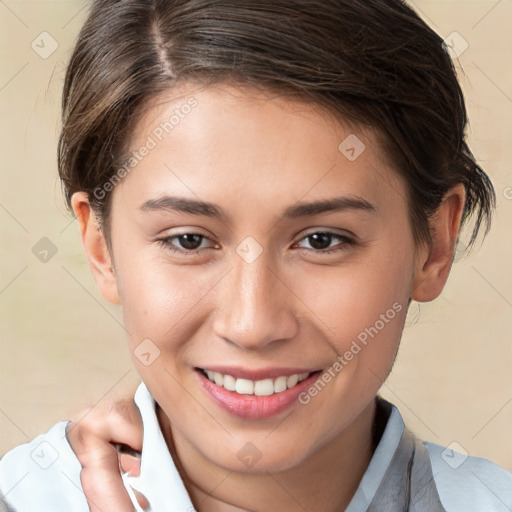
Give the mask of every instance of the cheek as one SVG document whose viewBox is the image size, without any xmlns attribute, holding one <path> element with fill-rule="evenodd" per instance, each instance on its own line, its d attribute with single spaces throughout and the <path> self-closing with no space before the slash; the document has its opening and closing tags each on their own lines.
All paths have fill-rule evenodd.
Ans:
<svg viewBox="0 0 512 512">
<path fill-rule="evenodd" d="M 412 258 L 386 257 L 385 253 L 376 247 L 371 254 L 367 254 L 364 258 L 349 265 L 336 267 L 319 267 L 303 273 L 302 279 L 295 279 L 294 289 L 308 307 L 326 327 L 326 335 L 331 338 L 334 336 L 343 339 L 357 337 L 358 333 L 377 322 L 382 315 L 393 320 L 400 311 L 406 309 L 413 274 Z"/>
<path fill-rule="evenodd" d="M 180 340 L 187 339 L 189 333 L 184 332 L 189 326 L 186 320 L 192 311 L 197 311 L 198 304 L 211 287 L 212 275 L 207 270 L 196 267 L 171 265 L 165 258 L 141 254 L 135 259 L 120 259 L 118 277 L 125 327 L 129 334 L 129 340 L 132 349 L 145 338 L 150 338 L 158 347 L 177 350 Z"/>
<path fill-rule="evenodd" d="M 344 376 L 337 380 L 336 388 L 339 394 L 347 393 L 356 386 L 362 395 L 375 393 L 389 373 L 397 351 L 404 326 L 413 271 L 413 255 L 405 244 L 399 252 L 381 245 L 373 248 L 347 266 L 318 268 L 315 273 L 298 281 L 300 288 L 296 292 L 314 314 L 315 322 L 336 355 L 342 359 L 336 373 L 341 372 Z"/>
<path fill-rule="evenodd" d="M 354 340 L 367 341 L 377 327 L 380 351 L 392 352 L 399 340 L 405 314 L 412 270 L 412 252 L 406 240 L 388 240 L 386 244 L 379 243 L 335 266 L 307 264 L 302 270 L 292 267 L 282 270 L 283 281 L 289 283 L 293 293 L 290 297 L 291 304 L 298 296 L 307 322 L 324 335 L 338 354 L 344 354 Z M 221 279 L 225 272 L 225 267 L 210 265 L 176 265 L 163 255 L 147 249 L 130 251 L 127 244 L 117 250 L 116 264 L 125 325 L 128 334 L 131 352 L 145 339 L 150 339 L 161 349 L 177 358 L 187 348 L 187 340 L 194 339 L 195 330 L 208 320 L 208 311 L 223 304 L 213 303 L 223 285 Z M 397 303 L 403 313 L 397 311 Z"/>
</svg>

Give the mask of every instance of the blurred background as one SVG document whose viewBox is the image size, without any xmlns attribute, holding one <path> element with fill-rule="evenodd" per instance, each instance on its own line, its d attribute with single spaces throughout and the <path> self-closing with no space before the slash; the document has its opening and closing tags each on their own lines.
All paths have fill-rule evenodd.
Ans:
<svg viewBox="0 0 512 512">
<path fill-rule="evenodd" d="M 73 44 L 87 11 L 88 1 L 22 1 L 0 0 L 0 163 L 0 234 L 1 238 L 0 289 L 0 454 L 48 430 L 53 424 L 97 403 L 134 391 L 139 381 L 127 350 L 120 309 L 109 304 L 100 296 L 88 267 L 80 244 L 77 223 L 66 210 L 57 175 L 56 149 L 60 123 L 60 96 L 65 69 Z M 443 295 L 431 304 L 412 304 L 396 366 L 380 393 L 399 407 L 407 423 L 419 437 L 474 455 L 488 458 L 512 471 L 512 242 L 512 66 L 512 3 L 508 0 L 415 1 L 410 3 L 451 47 L 466 99 L 470 122 L 469 131 L 470 146 L 495 185 L 499 205 L 488 239 L 467 257 L 458 257 Z"/>
</svg>

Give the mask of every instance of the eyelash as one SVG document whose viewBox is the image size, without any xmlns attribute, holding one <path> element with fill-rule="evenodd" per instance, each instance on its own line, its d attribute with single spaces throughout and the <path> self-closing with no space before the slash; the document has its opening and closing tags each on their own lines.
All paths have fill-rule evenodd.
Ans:
<svg viewBox="0 0 512 512">
<path fill-rule="evenodd" d="M 299 242 L 317 234 L 329 235 L 342 241 L 341 246 L 330 249 L 305 249 L 315 253 L 324 255 L 339 252 L 347 249 L 347 246 L 356 246 L 356 241 L 348 236 L 329 231 L 314 231 L 316 232 L 309 233 L 299 240 Z M 197 235 L 202 237 L 201 242 L 208 237 L 199 233 L 189 232 L 191 233 L 183 233 L 159 239 L 156 241 L 159 245 L 170 251 L 181 254 L 185 256 L 190 256 L 197 255 L 199 249 L 187 250 L 177 248 L 170 244 L 171 239 L 187 235 Z"/>
</svg>

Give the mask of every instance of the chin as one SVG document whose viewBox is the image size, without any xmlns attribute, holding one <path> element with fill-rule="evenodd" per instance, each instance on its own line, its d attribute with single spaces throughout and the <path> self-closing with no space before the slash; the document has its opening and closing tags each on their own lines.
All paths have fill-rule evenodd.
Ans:
<svg viewBox="0 0 512 512">
<path fill-rule="evenodd" d="M 246 440 L 242 440 L 241 437 L 234 438 L 234 446 L 218 445 L 215 451 L 211 450 L 212 444 L 202 454 L 214 464 L 232 472 L 251 474 L 261 474 L 282 472 L 292 468 L 304 461 L 308 456 L 307 450 L 299 449 L 296 443 L 289 443 L 285 446 L 276 439 L 259 442 L 256 436 L 246 436 Z"/>
</svg>

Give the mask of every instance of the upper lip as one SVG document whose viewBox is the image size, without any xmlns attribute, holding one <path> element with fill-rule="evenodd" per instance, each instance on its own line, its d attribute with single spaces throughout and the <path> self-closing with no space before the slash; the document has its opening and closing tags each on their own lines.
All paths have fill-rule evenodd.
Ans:
<svg viewBox="0 0 512 512">
<path fill-rule="evenodd" d="M 204 366 L 200 367 L 196 367 L 203 370 L 207 370 L 220 373 L 224 375 L 230 375 L 235 378 L 241 378 L 255 381 L 269 379 L 274 379 L 283 376 L 287 377 L 295 374 L 312 373 L 320 370 L 317 369 L 290 367 L 254 368 L 254 369 L 232 366 Z"/>
</svg>

